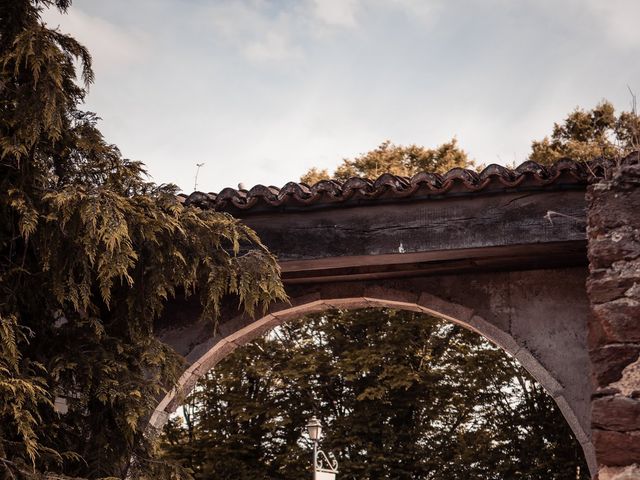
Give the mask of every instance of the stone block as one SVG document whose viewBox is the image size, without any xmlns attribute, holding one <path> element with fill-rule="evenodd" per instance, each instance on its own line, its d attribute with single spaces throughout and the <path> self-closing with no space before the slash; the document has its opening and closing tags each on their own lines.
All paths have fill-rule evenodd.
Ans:
<svg viewBox="0 0 640 480">
<path fill-rule="evenodd" d="M 620 432 L 597 429 L 593 429 L 592 433 L 592 437 L 596 452 L 597 459 L 599 464 L 605 466 L 625 466 L 640 463 L 640 432 Z"/>
<path fill-rule="evenodd" d="M 227 342 L 231 342 L 239 346 L 243 346 L 268 332 L 269 331 L 276 326 L 282 323 L 281 319 L 273 315 L 267 315 L 226 337 L 225 339 Z"/>
<path fill-rule="evenodd" d="M 515 357 L 521 347 L 511 335 L 509 332 L 503 330 L 492 323 L 477 315 L 474 315 L 469 322 L 470 328 Z"/>
<path fill-rule="evenodd" d="M 583 452 L 586 460 L 589 471 L 594 478 L 598 471 L 598 466 L 595 453 L 595 448 L 590 440 L 582 445 Z"/>
<path fill-rule="evenodd" d="M 589 425 L 582 425 L 572 408 L 563 395 L 559 394 L 549 393 L 551 395 L 561 411 L 563 416 L 573 432 L 576 438 L 581 445 L 590 444 L 590 438 L 585 428 L 589 428 Z"/>
<path fill-rule="evenodd" d="M 212 368 L 219 362 L 234 351 L 238 347 L 235 343 L 224 340 L 220 340 L 211 348 L 198 360 L 198 364 L 194 372 L 198 378 L 203 375 Z M 182 386 L 179 382 L 178 386 Z"/>
<path fill-rule="evenodd" d="M 624 225 L 614 230 L 610 230 L 603 234 L 589 239 L 589 255 L 592 268 L 607 268 L 615 262 L 623 260 L 632 260 L 640 256 L 640 232 L 630 225 Z"/>
<path fill-rule="evenodd" d="M 158 434 L 159 432 L 169 419 L 169 413 L 159 409 L 156 409 L 152 414 L 149 420 L 149 424 L 154 430 L 153 434 Z"/>
<path fill-rule="evenodd" d="M 640 480 L 640 466 L 635 464 L 624 467 L 603 467 L 599 470 L 597 480 Z"/>
<path fill-rule="evenodd" d="M 592 427 L 604 430 L 629 431 L 640 430 L 640 400 L 620 395 L 598 398 L 592 400 Z"/>
<path fill-rule="evenodd" d="M 603 388 L 620 379 L 624 368 L 637 360 L 640 354 L 640 345 L 628 344 L 614 344 L 591 350 L 590 355 L 595 386 L 598 388 Z"/>
<path fill-rule="evenodd" d="M 539 361 L 530 351 L 525 348 L 521 348 L 517 353 L 515 357 L 520 363 L 544 388 L 554 398 L 563 394 L 563 387 Z"/>
<path fill-rule="evenodd" d="M 419 297 L 417 293 L 405 290 L 400 290 L 389 288 L 384 288 L 378 285 L 370 285 L 365 288 L 364 295 L 367 300 L 373 304 L 378 304 L 391 308 L 421 312 L 422 310 L 417 304 Z"/>
<path fill-rule="evenodd" d="M 589 351 L 599 348 L 603 347 L 609 343 L 609 339 L 608 339 L 601 323 L 598 318 L 597 319 L 592 311 L 589 316 L 588 323 L 588 327 L 587 344 Z"/>
<path fill-rule="evenodd" d="M 178 381 L 175 388 L 169 395 L 170 399 L 165 408 L 165 411 L 172 414 L 182 403 L 188 394 L 192 391 L 201 375 L 196 373 L 194 369 L 190 367 L 187 371 L 185 371 Z"/>
<path fill-rule="evenodd" d="M 640 194 L 636 191 L 632 190 L 620 191 L 612 189 L 592 192 L 588 215 L 589 237 L 603 235 L 621 226 L 634 225 L 638 225 L 638 212 L 640 209 Z"/>
<path fill-rule="evenodd" d="M 598 305 L 592 307 L 594 315 L 601 325 L 605 336 L 610 342 L 640 342 L 640 301 L 628 297 L 624 297 L 613 301 Z"/>
<path fill-rule="evenodd" d="M 280 323 L 282 323 L 298 319 L 305 315 L 324 311 L 332 307 L 322 300 L 317 300 L 310 303 L 302 304 L 295 306 L 291 306 L 288 308 L 276 312 L 272 312 L 272 316 L 276 317 Z"/>
<path fill-rule="evenodd" d="M 629 397 L 638 398 L 640 397 L 640 358 L 625 367 L 622 372 L 621 378 L 609 386 L 616 389 L 622 394 Z"/>
<path fill-rule="evenodd" d="M 587 290 L 592 304 L 600 304 L 615 300 L 624 296 L 627 291 L 636 283 L 640 284 L 640 265 L 639 265 L 637 278 L 622 277 L 610 271 L 606 275 L 602 275 L 598 278 L 593 276 L 587 281 Z"/>
</svg>

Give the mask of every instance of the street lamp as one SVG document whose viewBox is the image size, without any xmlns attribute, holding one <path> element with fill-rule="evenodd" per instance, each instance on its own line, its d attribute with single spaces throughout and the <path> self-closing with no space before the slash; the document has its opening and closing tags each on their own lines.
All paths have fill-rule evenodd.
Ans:
<svg viewBox="0 0 640 480">
<path fill-rule="evenodd" d="M 307 429 L 309 436 L 313 443 L 313 464 L 314 480 L 315 480 L 316 476 L 317 459 L 318 449 L 318 443 L 320 439 L 322 431 L 322 426 L 319 420 L 314 416 L 307 422 Z"/>
<path fill-rule="evenodd" d="M 309 436 L 314 443 L 318 442 L 321 436 L 322 430 L 322 426 L 319 420 L 314 416 L 308 421 L 307 428 Z"/>
<path fill-rule="evenodd" d="M 329 457 L 322 451 L 318 449 L 318 445 L 322 432 L 322 426 L 319 420 L 314 415 L 307 424 L 307 430 L 310 438 L 313 442 L 313 480 L 335 480 L 335 475 L 338 471 L 338 463 L 334 456 L 330 452 Z"/>
</svg>

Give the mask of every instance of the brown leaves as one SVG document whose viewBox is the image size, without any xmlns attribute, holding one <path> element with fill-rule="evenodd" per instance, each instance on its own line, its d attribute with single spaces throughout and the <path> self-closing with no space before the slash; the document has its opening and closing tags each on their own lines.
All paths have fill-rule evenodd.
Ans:
<svg viewBox="0 0 640 480">
<path fill-rule="evenodd" d="M 454 137 L 452 140 L 432 149 L 427 148 L 413 144 L 408 146 L 396 145 L 387 140 L 382 143 L 375 149 L 352 159 L 344 159 L 341 165 L 339 165 L 331 178 L 327 170 L 310 169 L 306 174 L 302 176 L 301 181 L 310 185 L 322 180 L 333 178 L 340 180 L 346 180 L 352 177 L 360 177 L 374 179 L 385 173 L 409 177 L 421 172 L 445 173 L 455 167 L 468 168 L 474 167 L 474 162 L 468 157 L 467 153 L 458 147 L 457 141 Z"/>
</svg>

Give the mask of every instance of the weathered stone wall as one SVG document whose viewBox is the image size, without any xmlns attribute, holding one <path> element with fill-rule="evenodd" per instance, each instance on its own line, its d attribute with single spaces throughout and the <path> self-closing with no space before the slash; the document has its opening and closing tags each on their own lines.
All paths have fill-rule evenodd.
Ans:
<svg viewBox="0 0 640 480">
<path fill-rule="evenodd" d="M 611 177 L 589 187 L 587 195 L 590 274 L 587 284 L 592 313 L 589 323 L 589 346 L 594 386 L 592 401 L 592 437 L 599 466 L 599 480 L 617 480 L 640 479 L 640 165 L 636 156 L 635 161 L 630 160 L 613 170 Z"/>
</svg>

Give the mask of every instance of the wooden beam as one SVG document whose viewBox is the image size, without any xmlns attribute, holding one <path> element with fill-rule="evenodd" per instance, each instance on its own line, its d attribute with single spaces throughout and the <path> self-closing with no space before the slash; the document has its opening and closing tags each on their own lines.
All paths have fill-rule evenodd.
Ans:
<svg viewBox="0 0 640 480">
<path fill-rule="evenodd" d="M 263 242 L 279 257 L 284 269 L 291 271 L 309 268 L 312 259 L 318 268 L 366 263 L 420 261 L 432 254 L 437 257 L 446 251 L 477 254 L 477 249 L 584 241 L 585 237 L 585 204 L 584 191 L 572 191 L 518 192 L 427 200 L 393 204 L 358 206 L 300 212 L 271 212 L 245 217 L 244 221 L 258 232 Z"/>
<path fill-rule="evenodd" d="M 365 280 L 388 278 L 399 278 L 473 272 L 516 270 L 587 266 L 586 241 L 574 241 L 543 244 L 496 247 L 450 251 L 428 252 L 421 254 L 411 254 L 407 256 L 389 255 L 362 257 L 345 257 L 329 259 L 311 260 L 304 262 L 285 262 L 281 263 L 283 281 L 287 284 Z M 404 261 L 398 261 L 400 256 Z"/>
</svg>

